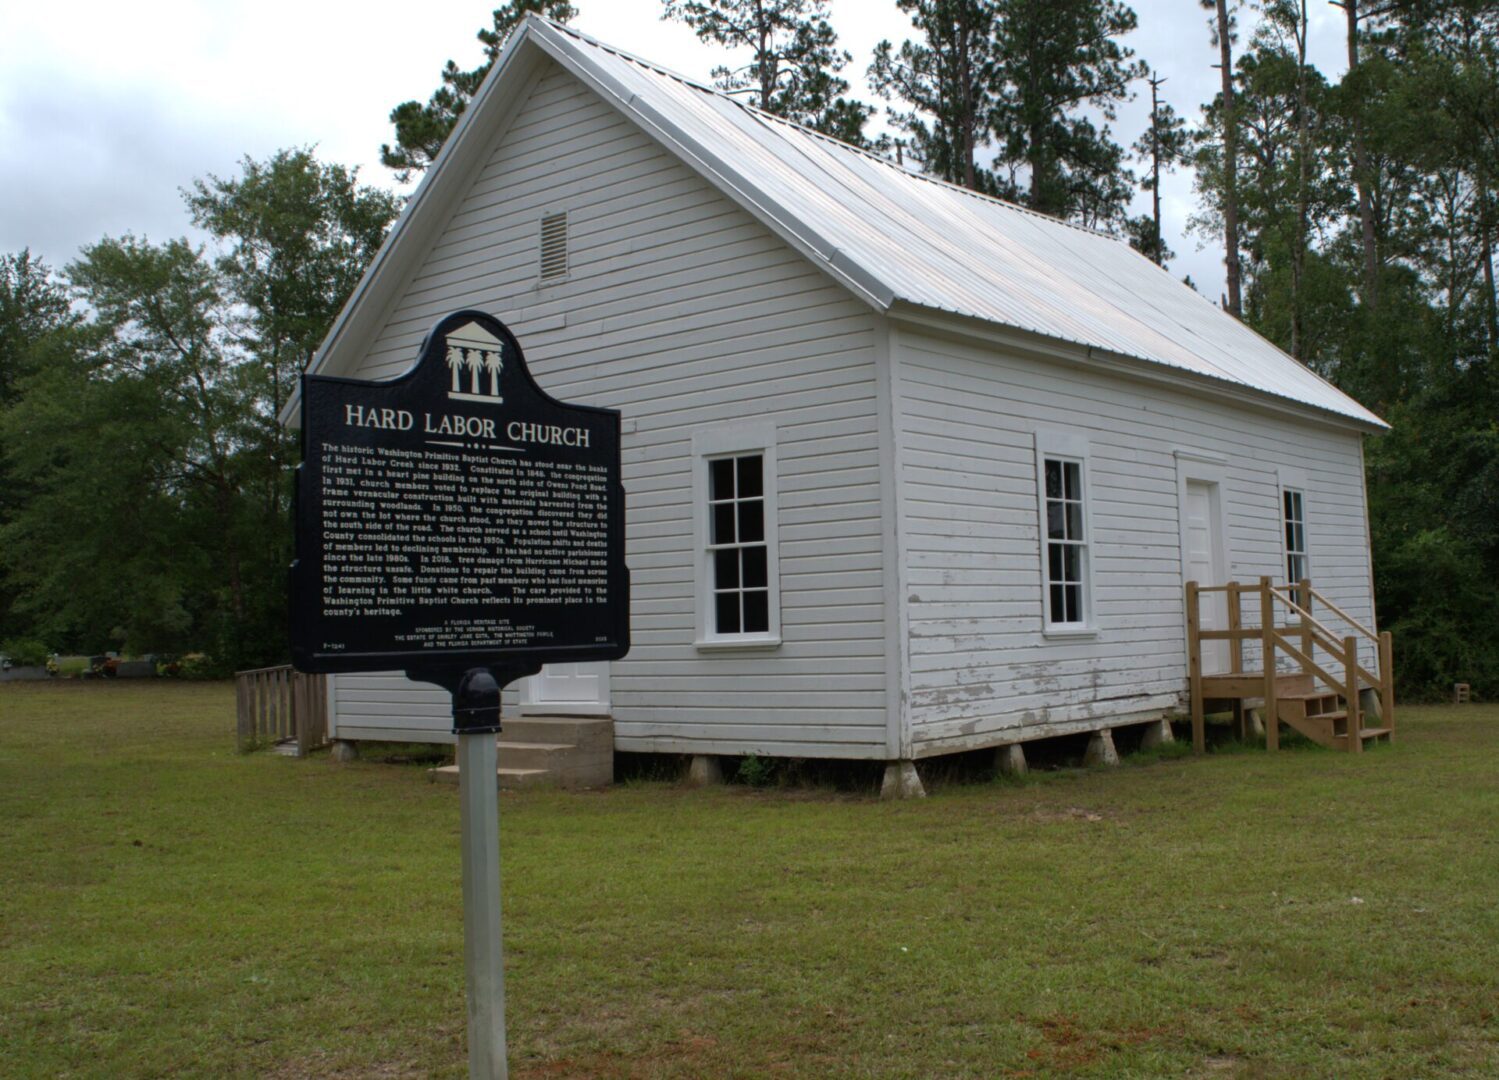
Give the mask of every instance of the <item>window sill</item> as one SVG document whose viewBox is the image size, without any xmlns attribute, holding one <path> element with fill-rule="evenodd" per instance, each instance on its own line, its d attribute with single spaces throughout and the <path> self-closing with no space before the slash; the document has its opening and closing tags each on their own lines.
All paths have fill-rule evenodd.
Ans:
<svg viewBox="0 0 1499 1080">
<path fill-rule="evenodd" d="M 695 648 L 700 651 L 711 651 L 734 650 L 738 651 L 755 650 L 773 650 L 780 647 L 781 639 L 779 635 L 747 635 L 733 638 L 714 638 L 706 639 L 700 638 L 695 641 Z"/>
<path fill-rule="evenodd" d="M 1058 626 L 1054 627 L 1043 627 L 1042 634 L 1049 639 L 1089 639 L 1096 638 L 1099 633 L 1097 626 Z"/>
</svg>

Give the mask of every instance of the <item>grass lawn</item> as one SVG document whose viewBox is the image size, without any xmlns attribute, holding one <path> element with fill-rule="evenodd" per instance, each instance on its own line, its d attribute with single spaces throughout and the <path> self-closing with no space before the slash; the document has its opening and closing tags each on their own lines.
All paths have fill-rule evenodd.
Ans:
<svg viewBox="0 0 1499 1080">
<path fill-rule="evenodd" d="M 1312 749 L 1137 761 L 1108 772 L 1061 771 L 1025 782 L 945 786 L 924 802 L 892 803 L 822 791 L 684 790 L 665 783 L 628 784 L 600 794 L 509 794 L 500 801 L 512 1077 L 977 1077 L 1020 1076 L 1403 1077 L 1499 1075 L 1499 707 L 1406 708 L 1397 746 L 1356 757 Z M 234 753 L 231 686 L 102 682 L 0 686 L 0 1075 L 29 1076 L 465 1076 L 457 789 L 428 784 L 422 768 Z"/>
</svg>

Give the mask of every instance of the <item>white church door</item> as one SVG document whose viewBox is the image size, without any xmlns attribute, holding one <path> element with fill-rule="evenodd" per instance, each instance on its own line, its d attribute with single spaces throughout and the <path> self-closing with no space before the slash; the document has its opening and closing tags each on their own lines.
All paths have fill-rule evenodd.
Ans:
<svg viewBox="0 0 1499 1080">
<path fill-rule="evenodd" d="M 1196 581 L 1200 586 L 1227 584 L 1227 562 L 1221 534 L 1218 500 L 1221 492 L 1218 484 L 1198 479 L 1187 479 L 1185 486 L 1186 504 L 1184 508 L 1186 549 L 1184 572 L 1186 581 Z M 1227 595 L 1222 592 L 1202 594 L 1199 605 L 1201 629 L 1227 629 Z M 1204 641 L 1201 647 L 1204 674 L 1224 673 L 1229 669 L 1229 647 L 1227 641 Z"/>
<path fill-rule="evenodd" d="M 606 716 L 610 714 L 609 665 L 608 661 L 547 664 L 540 673 L 523 681 L 520 691 L 520 706 L 522 714 L 544 714 L 590 716 Z"/>
</svg>

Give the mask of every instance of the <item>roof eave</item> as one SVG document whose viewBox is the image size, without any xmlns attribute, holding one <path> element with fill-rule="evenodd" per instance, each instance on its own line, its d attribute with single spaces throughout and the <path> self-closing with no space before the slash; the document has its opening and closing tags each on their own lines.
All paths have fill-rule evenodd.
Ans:
<svg viewBox="0 0 1499 1080">
<path fill-rule="evenodd" d="M 1354 403 L 1369 419 L 1323 408 L 1239 383 L 1168 365 L 1158 361 L 1131 356 L 945 309 L 898 299 L 889 308 L 890 318 L 930 329 L 997 344 L 1049 359 L 1083 364 L 1093 369 L 1110 371 L 1132 379 L 1149 382 L 1282 414 L 1370 434 L 1383 434 L 1391 425 Z"/>
</svg>

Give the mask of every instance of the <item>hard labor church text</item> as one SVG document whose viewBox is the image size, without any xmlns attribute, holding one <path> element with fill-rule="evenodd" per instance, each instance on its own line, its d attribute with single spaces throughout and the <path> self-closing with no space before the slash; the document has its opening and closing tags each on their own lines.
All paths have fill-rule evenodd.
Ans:
<svg viewBox="0 0 1499 1080">
<path fill-rule="evenodd" d="M 298 477 L 299 529 L 292 626 L 296 664 L 303 670 L 345 671 L 430 665 L 450 657 L 470 662 L 496 652 L 527 654 L 543 661 L 613 658 L 627 643 L 627 575 L 623 562 L 623 495 L 619 480 L 618 413 L 553 401 L 535 386 L 510 332 L 488 317 L 462 312 L 439 323 L 412 372 L 387 384 L 311 376 L 304 381 L 304 461 Z"/>
</svg>

